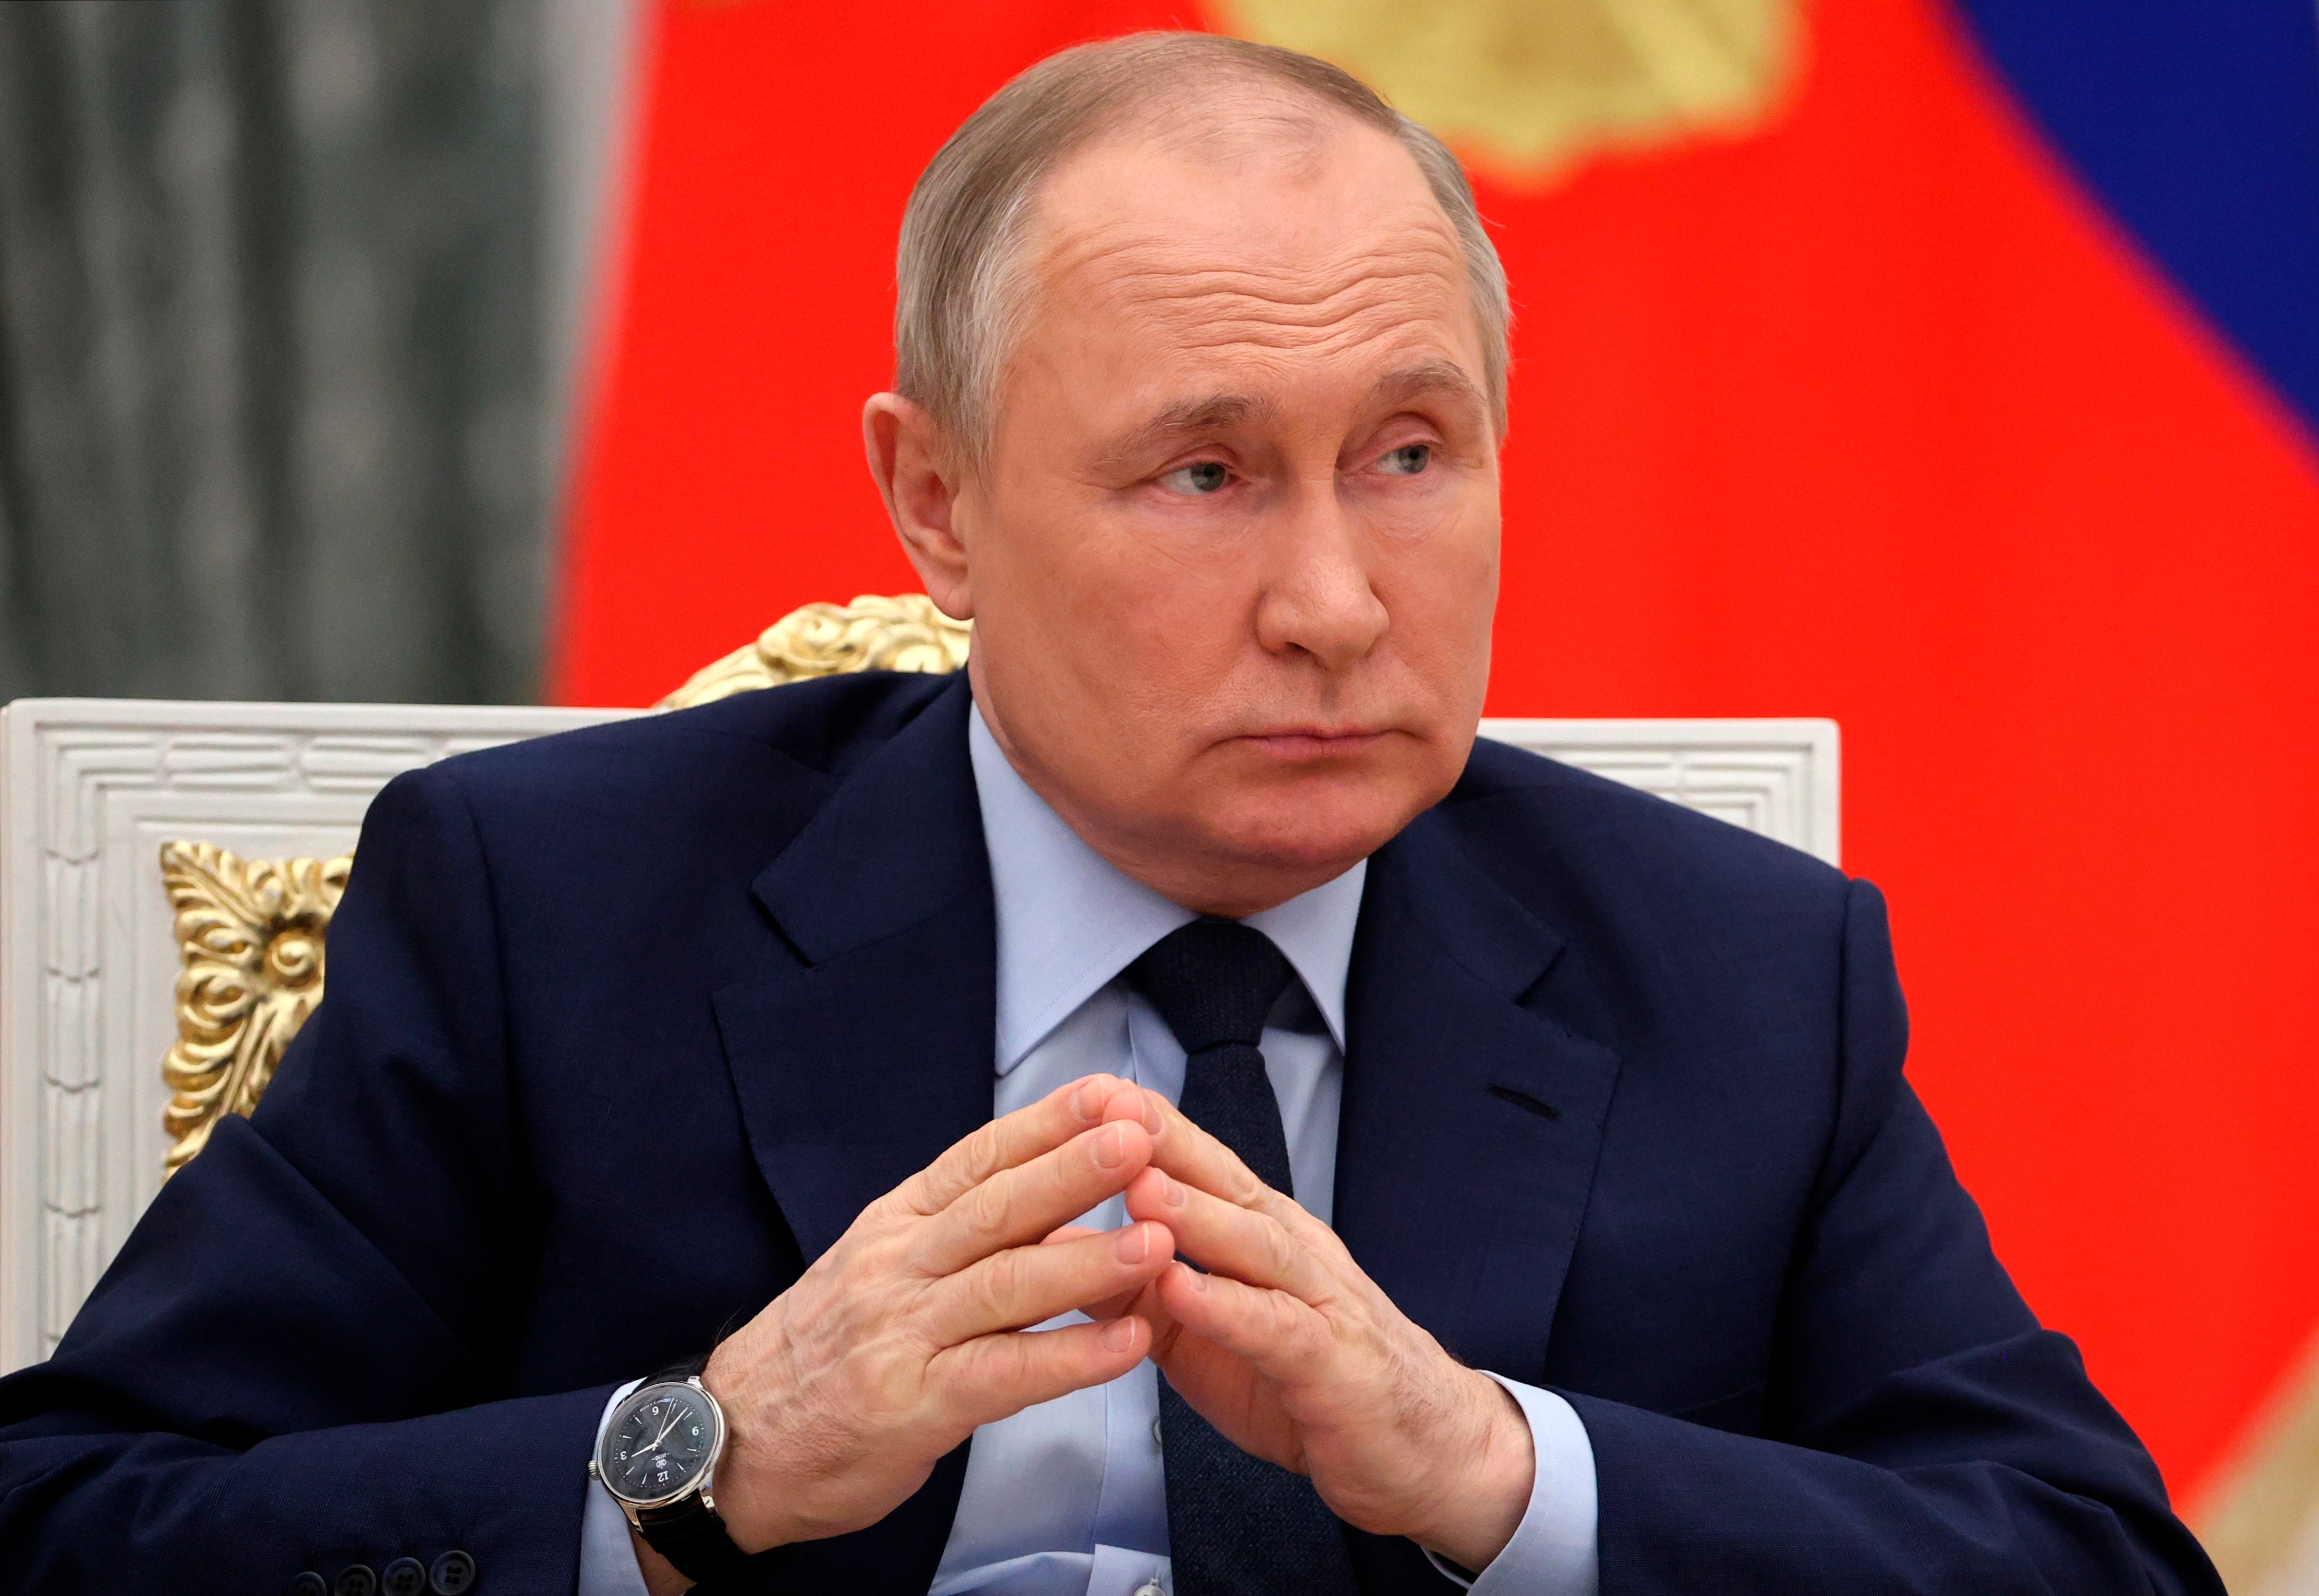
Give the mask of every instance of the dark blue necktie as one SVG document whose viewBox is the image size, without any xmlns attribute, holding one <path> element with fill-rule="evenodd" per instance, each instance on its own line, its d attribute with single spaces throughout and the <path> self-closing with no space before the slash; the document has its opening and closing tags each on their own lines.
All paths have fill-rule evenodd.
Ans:
<svg viewBox="0 0 2319 1596">
<path fill-rule="evenodd" d="M 1208 1423 L 1162 1379 L 1159 1389 L 1174 1596 L 1346 1596 L 1356 1589 L 1344 1530 L 1305 1477 L 1242 1452 Z M 1283 1123 L 1259 1047 L 1265 1017 L 1294 976 L 1285 958 L 1264 933 L 1237 922 L 1210 917 L 1185 925 L 1163 939 L 1128 968 L 1129 980 L 1167 1023 L 1187 1055 L 1179 1109 L 1233 1151 L 1259 1178 L 1283 1194 L 1295 1195 Z"/>
</svg>

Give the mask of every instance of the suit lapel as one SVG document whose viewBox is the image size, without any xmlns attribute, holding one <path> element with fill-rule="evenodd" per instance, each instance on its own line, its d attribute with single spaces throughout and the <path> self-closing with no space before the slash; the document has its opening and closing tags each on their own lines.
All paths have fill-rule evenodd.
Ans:
<svg viewBox="0 0 2319 1596">
<path fill-rule="evenodd" d="M 1349 984 L 1348 1049 L 1337 1166 L 1336 1228 L 1356 1258 L 1398 1306 L 1467 1363 L 1522 1380 L 1540 1379 L 1554 1313 L 1593 1180 L 1619 1066 L 1616 1055 L 1520 1005 L 1559 952 L 1559 940 L 1475 866 L 1441 810 L 1424 816 L 1371 860 Z"/>
<path fill-rule="evenodd" d="M 963 677 L 862 764 L 753 886 L 793 952 L 786 969 L 717 993 L 716 1013 L 752 1151 L 808 1262 L 823 1253 L 864 1208 L 992 1115 L 996 944 L 991 883 L 965 734 L 970 697 Z"/>
<path fill-rule="evenodd" d="M 853 773 L 753 887 L 788 944 L 781 969 L 717 992 L 715 1010 L 752 1152 L 807 1262 L 825 1253 L 865 1207 L 991 1116 L 994 1098 L 996 936 L 991 883 L 965 732 L 970 697 L 962 676 Z M 865 1596 L 917 1596 L 932 1582 L 956 1514 L 970 1446 L 963 1444 L 937 1462 L 926 1483 L 879 1522 L 851 1534 L 782 1547 L 751 1589 L 846 1590 Z"/>
</svg>

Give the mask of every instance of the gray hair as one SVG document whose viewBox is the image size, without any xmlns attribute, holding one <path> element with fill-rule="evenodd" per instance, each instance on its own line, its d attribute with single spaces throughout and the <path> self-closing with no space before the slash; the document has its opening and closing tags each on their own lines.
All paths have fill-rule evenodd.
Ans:
<svg viewBox="0 0 2319 1596">
<path fill-rule="evenodd" d="M 898 249 L 895 389 L 926 410 L 979 461 L 988 449 L 997 386 L 1026 314 L 1018 257 L 1041 181 L 1070 155 L 1123 126 L 1133 114 L 1220 86 L 1283 89 L 1394 136 L 1412 157 L 1459 240 L 1484 356 L 1484 382 L 1494 424 L 1504 431 L 1511 309 L 1504 270 L 1481 221 L 1469 184 L 1455 156 L 1433 135 L 1393 108 L 1361 81 L 1324 61 L 1284 49 L 1228 37 L 1190 32 L 1143 32 L 1061 50 L 1022 72 L 991 96 L 944 143 L 922 173 L 905 211 Z"/>
</svg>

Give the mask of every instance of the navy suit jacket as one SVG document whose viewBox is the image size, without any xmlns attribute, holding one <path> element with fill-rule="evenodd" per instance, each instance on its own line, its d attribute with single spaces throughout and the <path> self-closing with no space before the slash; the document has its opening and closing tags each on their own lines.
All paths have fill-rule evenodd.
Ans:
<svg viewBox="0 0 2319 1596">
<path fill-rule="evenodd" d="M 0 1383 L 0 1590 L 286 1593 L 299 1572 L 468 1551 L 485 1596 L 573 1590 L 591 1436 L 613 1385 L 706 1347 L 785 1288 L 859 1211 L 992 1114 L 996 941 L 961 680 L 864 674 L 463 756 L 395 780 L 372 807 L 329 945 L 329 992 L 251 1120 L 229 1119 L 153 1204 L 50 1360 Z M 1373 858 L 1351 966 L 1335 1222 L 1353 1255 L 1398 1305 L 1467 1362 L 1565 1392 L 1586 1424 L 1599 1469 L 1603 1592 L 2218 1592 L 2142 1447 L 2013 1290 L 1902 1071 L 1906 1024 L 1878 893 L 1793 851 L 1548 761 L 1482 743 L 1457 789 Z M 878 1526 L 768 1555 L 736 1588 L 923 1596 L 944 1543 L 966 1463 L 963 1447 Z M 1449 1591 L 1408 1542 L 1355 1537 L 1364 1591 Z"/>
</svg>

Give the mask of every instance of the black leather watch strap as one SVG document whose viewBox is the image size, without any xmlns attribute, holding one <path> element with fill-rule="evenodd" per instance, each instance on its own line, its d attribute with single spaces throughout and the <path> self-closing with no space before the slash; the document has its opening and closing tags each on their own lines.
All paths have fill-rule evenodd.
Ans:
<svg viewBox="0 0 2319 1596">
<path fill-rule="evenodd" d="M 706 1582 L 735 1570 L 744 1564 L 748 1557 L 731 1538 L 720 1517 L 697 1493 L 669 1508 L 639 1510 L 636 1520 L 644 1539 L 681 1573 L 697 1582 Z"/>
<path fill-rule="evenodd" d="M 720 1516 L 698 1492 L 666 1508 L 637 1510 L 635 1517 L 642 1538 L 681 1573 L 696 1582 L 703 1582 L 735 1570 L 747 1562 L 747 1555 L 732 1539 Z M 709 1356 L 705 1353 L 650 1375 L 644 1384 L 686 1382 L 695 1378 L 705 1369 Z"/>
</svg>

